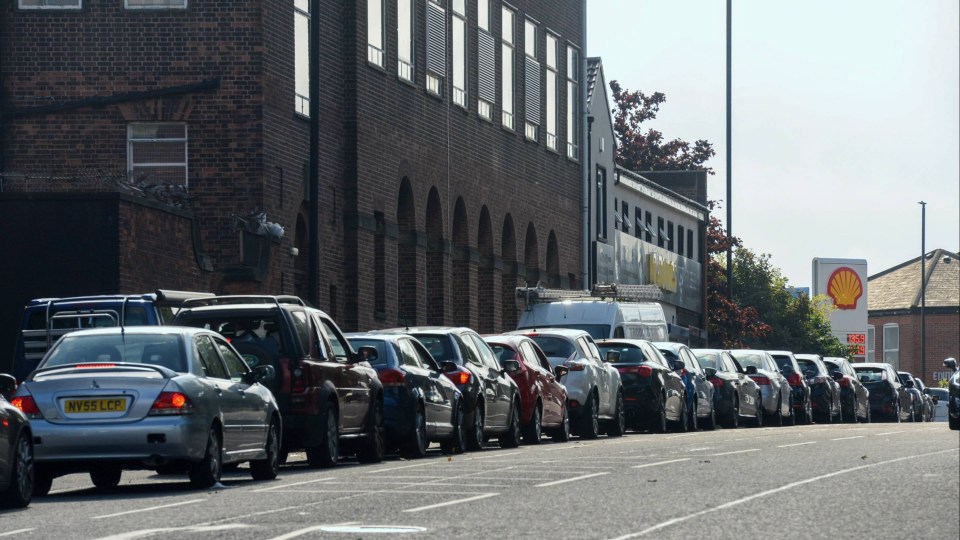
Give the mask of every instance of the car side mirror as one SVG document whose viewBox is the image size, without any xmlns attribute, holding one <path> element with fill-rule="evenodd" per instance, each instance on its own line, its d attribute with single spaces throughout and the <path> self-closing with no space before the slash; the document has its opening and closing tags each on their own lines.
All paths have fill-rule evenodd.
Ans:
<svg viewBox="0 0 960 540">
<path fill-rule="evenodd" d="M 673 369 L 676 371 L 684 370 L 685 368 L 685 362 L 681 360 L 677 359 L 679 360 L 674 360 L 673 365 Z"/>
<path fill-rule="evenodd" d="M 716 376 L 717 372 L 716 368 L 711 368 L 707 367 L 709 368 L 704 368 L 704 375 L 708 378 L 712 378 Z"/>
<path fill-rule="evenodd" d="M 842 372 L 838 371 L 834 371 L 830 373 L 832 374 L 831 375 L 834 380 L 839 380 L 843 379 L 843 375 Z"/>
<path fill-rule="evenodd" d="M 620 361 L 621 355 L 620 351 L 615 351 L 611 350 L 606 353 L 605 361 L 609 363 L 616 363 Z"/>
<path fill-rule="evenodd" d="M 254 368 L 255 377 L 257 382 L 266 383 L 275 379 L 276 379 L 276 371 L 273 365 L 266 364 L 262 365 L 259 365 Z"/>
<path fill-rule="evenodd" d="M 747 366 L 745 369 L 745 373 L 748 375 L 752 375 L 757 374 L 757 370 L 756 366 Z"/>
<path fill-rule="evenodd" d="M 3 373 L 4 374 L 0 374 L 0 395 L 2 395 L 6 398 L 9 399 L 18 386 L 15 378 L 11 375 Z"/>
<path fill-rule="evenodd" d="M 931 396 L 934 404 L 938 404 L 939 400 L 939 396 L 933 395 L 935 396 Z"/>
<path fill-rule="evenodd" d="M 557 379 L 561 378 L 569 372 L 569 368 L 565 366 L 559 365 L 561 366 L 555 366 L 553 371 Z"/>
<path fill-rule="evenodd" d="M 379 353 L 376 347 L 368 346 L 361 346 L 358 350 L 356 356 L 352 357 L 352 363 L 369 362 L 377 361 Z"/>
<path fill-rule="evenodd" d="M 914 388 L 915 386 L 914 381 L 910 380 L 906 380 L 904 383 L 904 385 L 908 388 Z"/>
<path fill-rule="evenodd" d="M 949 359 L 944 360 L 943 365 L 948 368 L 956 372 L 958 368 L 958 364 L 956 360 L 952 358 L 947 358 Z"/>
<path fill-rule="evenodd" d="M 440 366 L 443 373 L 451 373 L 455 372 L 459 370 L 459 366 L 454 362 L 449 360 L 441 362 Z"/>
<path fill-rule="evenodd" d="M 500 371 L 504 374 L 520 371 L 521 367 L 519 361 L 510 359 L 512 360 L 505 360 L 501 361 L 502 370 Z"/>
</svg>

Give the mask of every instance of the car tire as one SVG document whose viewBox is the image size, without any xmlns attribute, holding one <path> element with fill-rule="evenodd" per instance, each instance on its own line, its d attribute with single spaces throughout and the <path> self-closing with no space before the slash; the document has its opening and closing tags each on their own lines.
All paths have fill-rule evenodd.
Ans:
<svg viewBox="0 0 960 540">
<path fill-rule="evenodd" d="M 774 426 L 783 426 L 783 417 L 782 413 L 783 407 L 783 398 L 782 393 L 778 393 L 778 400 L 777 409 L 771 420 L 771 424 Z"/>
<path fill-rule="evenodd" d="M 619 437 L 623 436 L 626 430 L 626 423 L 622 390 L 618 390 L 613 420 L 609 422 L 606 432 L 608 437 Z"/>
<path fill-rule="evenodd" d="M 35 497 L 40 497 L 47 496 L 51 490 L 54 477 L 53 476 L 42 471 L 42 470 L 35 466 L 34 471 L 34 483 L 32 495 Z"/>
<path fill-rule="evenodd" d="M 671 422 L 672 431 L 683 433 L 689 431 L 689 414 L 687 410 L 687 406 L 685 396 L 682 401 L 681 410 L 677 421 Z"/>
<path fill-rule="evenodd" d="M 515 448 L 519 446 L 521 438 L 520 411 L 519 398 L 515 398 L 511 413 L 511 419 L 507 431 L 499 437 L 498 441 L 501 448 Z"/>
<path fill-rule="evenodd" d="M 31 438 L 25 430 L 19 436 L 13 448 L 10 482 L 7 488 L 0 496 L 0 506 L 8 508 L 23 508 L 29 505 L 35 489 L 35 472 L 33 454 L 33 446 Z"/>
<path fill-rule="evenodd" d="M 577 434 L 583 439 L 596 439 L 599 435 L 599 406 L 597 402 L 597 398 L 595 394 L 591 393 L 586 409 L 583 411 L 583 415 L 580 420 L 580 427 Z"/>
<path fill-rule="evenodd" d="M 789 408 L 790 414 L 783 423 L 783 425 L 791 426 L 795 426 L 797 423 L 796 410 L 795 410 L 792 396 L 792 392 L 788 400 L 789 402 L 788 410 Z"/>
<path fill-rule="evenodd" d="M 328 403 L 327 411 L 322 429 L 323 429 L 323 436 L 319 445 L 305 448 L 308 465 L 313 468 L 326 468 L 335 466 L 339 460 L 339 430 L 337 417 L 337 413 L 332 405 Z"/>
<path fill-rule="evenodd" d="M 402 454 L 404 458 L 411 459 L 422 458 L 426 456 L 429 443 L 427 437 L 425 412 L 422 404 L 418 402 L 414 417 L 413 426 L 411 426 L 411 435 L 408 441 L 406 441 L 402 448 Z"/>
<path fill-rule="evenodd" d="M 717 425 L 716 412 L 716 403 L 712 403 L 711 410 L 709 415 L 703 422 L 703 429 L 708 431 L 712 431 L 716 429 Z"/>
<path fill-rule="evenodd" d="M 250 462 L 250 471 L 251 475 L 254 480 L 273 480 L 278 476 L 280 463 L 280 437 L 278 425 L 276 421 L 271 421 L 268 427 L 265 445 L 266 457 L 261 460 L 254 460 Z"/>
<path fill-rule="evenodd" d="M 467 433 L 467 446 L 469 450 L 482 450 L 484 439 L 483 430 L 484 432 L 484 412 L 482 406 L 478 404 L 475 409 L 471 425 Z M 482 396 L 478 396 L 478 400 L 483 398 Z"/>
<path fill-rule="evenodd" d="M 524 427 L 522 436 L 524 444 L 529 444 L 533 445 L 540 444 L 542 437 L 541 413 L 540 402 L 538 401 L 535 405 L 531 420 L 526 427 Z"/>
<path fill-rule="evenodd" d="M 901 409 L 900 404 L 898 399 L 896 405 L 895 410 L 893 416 L 893 422 L 896 423 L 901 423 Z"/>
<path fill-rule="evenodd" d="M 371 404 L 368 414 L 368 429 L 366 439 L 359 450 L 357 457 L 359 462 L 364 463 L 381 463 L 385 454 L 385 431 L 383 409 L 383 403 L 377 396 Z M 424 437 L 426 437 L 425 427 L 424 429 Z"/>
<path fill-rule="evenodd" d="M 734 395 L 734 402 L 733 402 L 730 416 L 727 420 L 724 427 L 731 429 L 735 429 L 739 427 L 740 412 L 739 403 L 739 399 L 737 395 Z"/>
<path fill-rule="evenodd" d="M 553 441 L 558 442 L 569 442 L 571 431 L 569 415 L 565 403 L 562 409 L 562 416 L 560 425 L 553 434 L 552 437 Z"/>
<path fill-rule="evenodd" d="M 204 458 L 199 462 L 191 464 L 188 471 L 189 478 L 192 485 L 196 488 L 208 488 L 220 482 L 222 471 L 222 449 L 219 432 L 216 426 L 212 426 L 209 432 Z"/>
<path fill-rule="evenodd" d="M 98 466 L 89 472 L 91 480 L 98 491 L 110 491 L 116 488 L 120 482 L 122 474 L 122 469 L 118 466 Z"/>
<path fill-rule="evenodd" d="M 948 423 L 949 429 L 954 430 L 960 430 L 960 417 L 956 417 L 950 416 L 948 411 Z"/>
<path fill-rule="evenodd" d="M 762 402 L 755 417 L 753 423 L 753 427 L 758 428 L 763 428 L 765 412 L 763 409 Z"/>
<path fill-rule="evenodd" d="M 464 453 L 468 445 L 467 440 L 466 426 L 464 426 L 464 415 L 461 401 L 457 401 L 454 406 L 452 422 L 453 428 L 453 432 L 449 438 L 441 441 L 441 451 L 446 454 L 460 454 Z"/>
</svg>

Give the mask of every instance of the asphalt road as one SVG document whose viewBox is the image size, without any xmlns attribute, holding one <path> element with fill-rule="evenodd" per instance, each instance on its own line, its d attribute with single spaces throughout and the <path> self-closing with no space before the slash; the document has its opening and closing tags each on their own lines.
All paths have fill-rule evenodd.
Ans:
<svg viewBox="0 0 960 540">
<path fill-rule="evenodd" d="M 97 493 L 85 474 L 56 478 L 50 496 L 36 499 L 26 510 L 0 511 L 0 538 L 34 539 L 161 539 L 422 538 L 840 538 L 912 538 L 955 539 L 960 537 L 960 434 L 942 423 L 876 424 L 735 429 L 681 434 L 629 434 L 622 438 L 528 446 L 510 450 L 490 449 L 449 458 L 438 453 L 414 462 L 393 458 L 372 466 L 348 461 L 333 469 L 310 469 L 294 455 L 275 482 L 252 482 L 244 469 L 225 474 L 223 486 L 208 490 L 191 490 L 184 477 L 127 471 L 115 493 Z"/>
</svg>

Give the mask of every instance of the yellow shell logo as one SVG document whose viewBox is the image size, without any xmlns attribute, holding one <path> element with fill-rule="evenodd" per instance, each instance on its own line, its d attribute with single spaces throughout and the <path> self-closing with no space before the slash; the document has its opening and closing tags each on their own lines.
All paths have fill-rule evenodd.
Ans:
<svg viewBox="0 0 960 540">
<path fill-rule="evenodd" d="M 855 271 L 848 267 L 840 267 L 832 273 L 827 283 L 827 293 L 833 299 L 835 306 L 839 309 L 855 309 L 858 301 L 863 293 L 863 289 L 861 280 L 859 276 Z"/>
</svg>

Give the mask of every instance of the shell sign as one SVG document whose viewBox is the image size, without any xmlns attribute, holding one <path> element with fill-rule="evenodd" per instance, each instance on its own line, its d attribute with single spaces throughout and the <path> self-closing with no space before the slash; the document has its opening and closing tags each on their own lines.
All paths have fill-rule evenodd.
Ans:
<svg viewBox="0 0 960 540">
<path fill-rule="evenodd" d="M 846 266 L 842 266 L 834 270 L 827 281 L 827 294 L 833 299 L 835 306 L 839 309 L 856 309 L 858 300 L 860 299 L 863 293 L 863 287 L 861 279 L 856 271 Z"/>
</svg>

